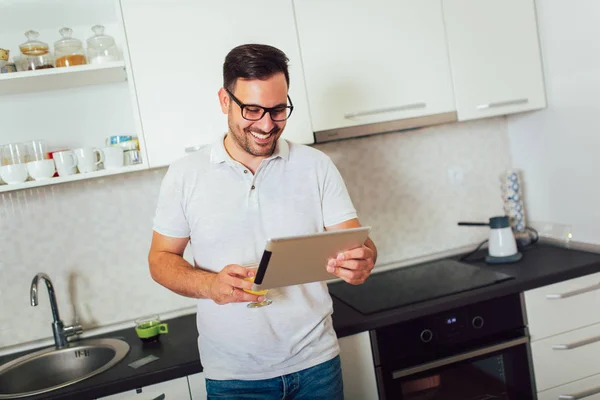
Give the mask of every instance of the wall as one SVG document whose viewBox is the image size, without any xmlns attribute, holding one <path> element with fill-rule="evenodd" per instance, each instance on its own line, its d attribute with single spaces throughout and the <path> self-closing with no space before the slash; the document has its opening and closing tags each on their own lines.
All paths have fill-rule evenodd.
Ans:
<svg viewBox="0 0 600 400">
<path fill-rule="evenodd" d="M 152 281 L 148 274 L 146 261 L 156 197 L 165 168 L 141 172 L 0 194 L 0 348 L 51 336 L 51 315 L 46 289 L 41 290 L 38 308 L 29 305 L 30 281 L 37 272 L 46 272 L 54 282 L 62 318 L 67 323 L 72 323 L 75 314 L 86 328 L 131 320 L 140 315 L 165 312 L 193 305 L 193 300 L 177 296 Z M 498 175 L 510 166 L 505 118 L 497 118 L 434 127 L 425 129 L 324 144 L 316 146 L 331 156 L 344 177 L 363 224 L 373 226 L 373 238 L 379 249 L 378 265 L 424 255 L 478 242 L 487 236 L 487 229 L 456 227 L 458 220 L 485 220 L 490 216 L 502 212 Z"/>
<path fill-rule="evenodd" d="M 512 158 L 515 167 L 523 170 L 526 205 L 530 221 L 541 221 L 572 225 L 573 240 L 600 243 L 600 191 L 597 184 L 600 180 L 598 150 L 600 146 L 600 100 L 600 54 L 593 45 L 600 36 L 600 26 L 597 19 L 600 14 L 600 2 L 593 0 L 578 0 L 576 8 L 573 3 L 557 0 L 537 1 L 538 21 L 547 94 L 548 108 L 543 111 L 508 117 L 508 128 Z"/>
</svg>

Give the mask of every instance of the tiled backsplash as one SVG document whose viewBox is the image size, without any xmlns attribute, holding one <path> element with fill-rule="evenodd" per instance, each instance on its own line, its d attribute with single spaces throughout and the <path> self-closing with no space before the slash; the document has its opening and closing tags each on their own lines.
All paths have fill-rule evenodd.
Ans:
<svg viewBox="0 0 600 400">
<path fill-rule="evenodd" d="M 54 282 L 62 319 L 70 325 L 76 314 L 85 329 L 133 319 L 141 315 L 166 312 L 193 305 L 193 300 L 181 297 L 153 282 L 148 273 L 147 260 L 155 204 L 161 180 L 166 168 L 0 194 L 0 348 L 51 336 L 51 313 L 46 289 L 41 287 L 39 305 L 31 308 L 29 301 L 29 289 L 32 277 L 38 272 L 46 272 Z M 378 265 L 446 250 L 477 242 L 488 235 L 484 228 L 458 228 L 456 222 L 460 220 L 482 220 L 502 212 L 498 175 L 510 166 L 506 122 L 503 117 L 323 144 L 316 146 L 331 156 L 344 177 L 362 223 L 373 227 L 372 237 L 379 249 Z"/>
</svg>

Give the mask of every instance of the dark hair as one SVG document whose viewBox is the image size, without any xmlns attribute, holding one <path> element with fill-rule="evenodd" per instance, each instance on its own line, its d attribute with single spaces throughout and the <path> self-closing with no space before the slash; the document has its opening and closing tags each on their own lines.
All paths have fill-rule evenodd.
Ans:
<svg viewBox="0 0 600 400">
<path fill-rule="evenodd" d="M 223 66 L 223 87 L 233 92 L 238 78 L 251 79 L 266 79 L 278 73 L 283 73 L 289 87 L 288 58 L 284 52 L 272 46 L 260 44 L 245 44 L 233 48 L 226 56 Z"/>
</svg>

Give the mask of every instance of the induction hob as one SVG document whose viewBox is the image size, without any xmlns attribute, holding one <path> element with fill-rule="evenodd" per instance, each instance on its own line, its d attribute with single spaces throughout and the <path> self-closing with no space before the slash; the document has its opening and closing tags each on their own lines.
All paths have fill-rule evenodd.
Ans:
<svg viewBox="0 0 600 400">
<path fill-rule="evenodd" d="M 330 293 L 362 314 L 367 315 L 386 310 L 391 309 L 491 285 L 514 278 L 506 274 L 452 260 L 442 260 L 433 262 L 372 274 L 363 285 L 351 285 L 344 282 L 337 282 L 328 285 Z"/>
</svg>

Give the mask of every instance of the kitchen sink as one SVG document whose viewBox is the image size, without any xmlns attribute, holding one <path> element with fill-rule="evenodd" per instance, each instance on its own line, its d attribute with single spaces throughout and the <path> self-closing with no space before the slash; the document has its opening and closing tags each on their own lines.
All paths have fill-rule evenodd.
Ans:
<svg viewBox="0 0 600 400">
<path fill-rule="evenodd" d="M 124 358 L 131 347 L 123 340 L 106 338 L 107 339 L 90 339 L 73 342 L 66 347 L 59 349 L 52 347 L 28 354 L 0 366 L 0 399 L 18 398 L 45 393 L 71 385 L 101 373 L 111 368 Z"/>
</svg>

